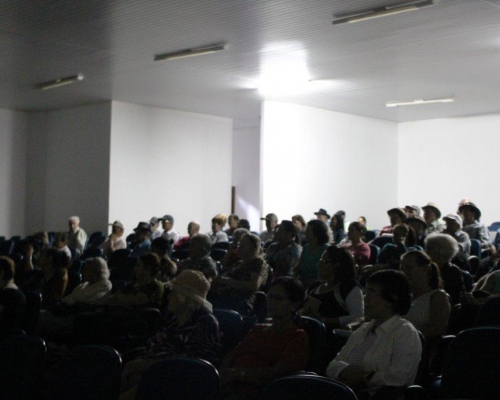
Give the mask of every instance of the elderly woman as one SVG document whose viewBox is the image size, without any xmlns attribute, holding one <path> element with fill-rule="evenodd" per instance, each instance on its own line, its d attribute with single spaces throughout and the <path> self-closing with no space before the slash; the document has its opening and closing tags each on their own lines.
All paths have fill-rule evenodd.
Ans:
<svg viewBox="0 0 500 400">
<path fill-rule="evenodd" d="M 223 242 L 228 242 L 228 238 L 227 234 L 223 230 L 223 229 L 227 221 L 227 217 L 223 214 L 218 214 L 211 220 L 212 227 L 212 231 L 209 235 L 212 245 L 216 243 Z"/>
<path fill-rule="evenodd" d="M 298 266 L 295 270 L 295 276 L 300 279 L 306 288 L 318 280 L 318 262 L 328 245 L 329 240 L 328 229 L 324 222 L 320 220 L 312 220 L 307 223 L 306 233 L 307 243 L 304 247 L 300 257 Z"/>
<path fill-rule="evenodd" d="M 362 238 L 366 230 L 362 224 L 358 222 L 352 222 L 349 226 L 347 235 L 349 240 L 350 244 L 343 245 L 352 255 L 359 269 L 361 269 L 369 264 L 371 251 L 369 246 L 363 242 Z"/>
<path fill-rule="evenodd" d="M 172 291 L 169 296 L 168 313 L 165 324 L 149 342 L 142 357 L 126 364 L 123 372 L 122 381 L 123 399 L 133 399 L 138 384 L 145 368 L 154 363 L 166 358 L 181 357 L 193 357 L 213 361 L 218 358 L 220 349 L 220 335 L 217 321 L 212 313 L 212 305 L 205 299 L 211 285 L 200 271 L 187 270 L 182 272 L 172 283 Z"/>
<path fill-rule="evenodd" d="M 449 294 L 452 305 L 459 303 L 460 299 L 461 293 L 465 292 L 464 281 L 461 270 L 455 265 L 451 263 L 452 258 L 458 253 L 459 249 L 457 241 L 447 234 L 434 234 L 427 237 L 425 241 L 426 248 L 426 252 L 432 260 L 434 262 L 438 265 L 443 282 L 444 290 Z"/>
<path fill-rule="evenodd" d="M 211 247 L 212 244 L 210 239 L 207 235 L 201 234 L 197 234 L 192 236 L 189 246 L 189 258 L 180 262 L 178 266 L 179 272 L 181 272 L 188 269 L 201 271 L 210 282 L 217 276 L 217 270 L 215 261 L 210 257 Z"/>
<path fill-rule="evenodd" d="M 222 273 L 219 277 L 215 279 L 209 295 L 209 299 L 216 308 L 226 308 L 235 310 L 245 315 L 251 314 L 253 310 L 254 293 L 266 282 L 268 274 L 268 267 L 261 255 L 261 241 L 259 237 L 253 234 L 245 234 L 240 240 L 238 250 L 238 255 L 242 259 L 230 269 Z"/>
<path fill-rule="evenodd" d="M 282 220 L 275 235 L 274 242 L 269 247 L 266 252 L 265 259 L 269 266 L 273 268 L 273 279 L 276 279 L 282 276 L 291 276 L 294 269 L 297 265 L 303 248 L 298 243 L 298 236 L 293 222 L 288 220 Z"/>
<path fill-rule="evenodd" d="M 428 255 L 421 251 L 413 250 L 406 253 L 402 256 L 401 266 L 401 270 L 408 278 L 413 294 L 413 298 L 411 307 L 405 318 L 409 321 L 428 339 L 436 338 L 445 334 L 450 314 L 451 306 L 447 295 L 442 289 L 442 283 L 438 266 L 434 263 Z"/>
<path fill-rule="evenodd" d="M 282 376 L 305 369 L 309 359 L 309 347 L 307 334 L 296 325 L 296 315 L 301 306 L 304 296 L 304 289 L 299 280 L 289 277 L 281 277 L 272 283 L 268 293 L 268 311 L 273 320 L 272 325 L 258 325 L 249 332 L 233 351 L 228 354 L 223 361 L 220 371 L 221 385 L 226 394 L 245 395 L 257 395 L 270 382 Z"/>
<path fill-rule="evenodd" d="M 407 313 L 411 306 L 411 291 L 409 282 L 402 272 L 391 270 L 385 270 L 372 274 L 367 283 L 365 301 L 365 317 L 371 321 L 364 324 L 350 336 L 346 344 L 327 368 L 326 376 L 342 381 L 361 395 L 367 390 L 371 396 L 380 388 L 388 386 L 407 386 L 412 384 L 416 376 L 422 350 L 421 342 L 417 331 L 412 324 L 401 317 Z"/>
</svg>

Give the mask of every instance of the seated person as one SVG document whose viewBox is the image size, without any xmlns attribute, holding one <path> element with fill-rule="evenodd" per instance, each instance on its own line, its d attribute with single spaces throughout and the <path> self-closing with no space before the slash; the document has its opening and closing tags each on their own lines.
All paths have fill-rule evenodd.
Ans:
<svg viewBox="0 0 500 400">
<path fill-rule="evenodd" d="M 192 237 L 197 234 L 198 234 L 200 229 L 200 225 L 199 223 L 195 221 L 190 221 L 187 228 L 188 236 L 183 236 L 185 237 L 180 238 L 178 242 L 174 244 L 173 248 L 176 250 L 181 249 L 188 248 Z"/>
<path fill-rule="evenodd" d="M 388 210 L 387 213 L 390 219 L 390 225 L 383 227 L 379 234 L 381 236 L 385 234 L 392 234 L 395 226 L 404 222 L 406 218 L 406 214 L 404 210 L 401 208 L 395 208 Z"/>
<path fill-rule="evenodd" d="M 0 332 L 9 329 L 20 328 L 23 320 L 26 304 L 26 299 L 23 293 L 14 282 L 15 266 L 13 260 L 7 257 L 1 256 L 0 259 Z"/>
<path fill-rule="evenodd" d="M 344 216 L 341 214 L 334 214 L 330 220 L 330 227 L 332 234 L 332 243 L 338 245 L 346 238 L 346 234 L 344 226 Z"/>
<path fill-rule="evenodd" d="M 371 251 L 369 246 L 363 242 L 362 238 L 365 232 L 365 228 L 361 223 L 357 222 L 353 222 L 349 225 L 348 232 L 348 238 L 349 242 L 341 246 L 348 250 L 353 257 L 360 271 L 364 267 L 369 264 Z"/>
<path fill-rule="evenodd" d="M 132 250 L 131 257 L 139 257 L 146 253 L 150 252 L 151 242 L 150 238 L 151 234 L 151 225 L 146 222 L 139 222 L 137 227 L 134 229 L 135 235 L 135 239 L 131 246 Z"/>
<path fill-rule="evenodd" d="M 227 252 L 221 261 L 222 272 L 223 271 L 229 270 L 232 266 L 242 259 L 238 256 L 238 248 L 239 242 L 241 238 L 244 234 L 250 234 L 250 230 L 243 228 L 237 228 L 233 234 L 233 239 L 231 243 L 230 241 L 229 247 Z"/>
<path fill-rule="evenodd" d="M 120 221 L 116 221 L 111 224 L 112 228 L 112 232 L 111 233 L 101 246 L 103 253 L 106 258 L 110 257 L 113 252 L 120 249 L 125 249 L 127 246 L 126 240 L 123 236 L 124 232 L 124 226 Z"/>
<path fill-rule="evenodd" d="M 362 395 L 367 390 L 371 396 L 380 388 L 388 386 L 407 386 L 413 384 L 417 372 L 422 350 L 421 340 L 417 331 L 412 324 L 401 317 L 407 313 L 411 306 L 411 291 L 409 283 L 405 276 L 401 272 L 392 270 L 385 270 L 372 274 L 367 283 L 365 301 L 365 317 L 371 322 L 366 322 L 350 336 L 346 344 L 327 368 L 326 376 L 337 379 L 351 387 L 354 391 Z"/>
<path fill-rule="evenodd" d="M 222 273 L 219 277 L 215 279 L 209 294 L 209 301 L 213 304 L 215 308 L 226 308 L 234 310 L 246 315 L 253 313 L 254 292 L 258 290 L 267 281 L 268 271 L 268 267 L 261 255 L 261 242 L 258 236 L 251 234 L 245 234 L 240 240 L 238 250 L 238 254 L 241 260 L 230 269 Z"/>
<path fill-rule="evenodd" d="M 177 273 L 177 264 L 168 256 L 169 248 L 170 247 L 168 241 L 162 237 L 158 237 L 152 241 L 151 247 L 151 251 L 157 255 L 160 259 L 160 269 L 158 279 L 163 282 L 167 282 L 173 278 Z"/>
<path fill-rule="evenodd" d="M 178 269 L 181 272 L 188 269 L 201 271 L 210 282 L 217 276 L 217 270 L 215 261 L 210 257 L 211 247 L 211 241 L 208 235 L 200 234 L 196 234 L 191 238 L 191 242 L 189 246 L 189 258 L 186 259 L 179 262 Z"/>
<path fill-rule="evenodd" d="M 460 216 L 456 214 L 449 214 L 442 219 L 446 222 L 446 227 L 443 233 L 451 236 L 458 242 L 460 250 L 463 254 L 469 255 L 470 253 L 471 242 L 468 234 L 462 230 L 462 220 Z"/>
<path fill-rule="evenodd" d="M 481 215 L 481 211 L 473 202 L 468 202 L 460 206 L 459 210 L 463 217 L 463 230 L 468 234 L 470 239 L 476 239 L 480 241 L 482 248 L 488 248 L 490 245 L 490 239 L 489 232 L 486 226 L 480 222 Z"/>
<path fill-rule="evenodd" d="M 73 216 L 69 218 L 68 223 L 69 228 L 68 235 L 68 247 L 75 249 L 78 255 L 82 254 L 86 243 L 87 237 L 86 233 L 80 226 L 80 218 L 77 216 Z"/>
<path fill-rule="evenodd" d="M 163 299 L 164 287 L 163 283 L 155 279 L 160 269 L 160 259 L 155 253 L 147 253 L 140 256 L 134 269 L 134 273 L 135 281 L 119 291 L 110 297 L 107 304 L 112 305 L 129 306 L 150 307 L 161 308 Z"/>
<path fill-rule="evenodd" d="M 410 229 L 408 225 L 402 223 L 395 226 L 393 232 L 393 243 L 387 243 L 381 250 L 378 258 L 379 262 L 395 269 L 399 269 L 400 260 L 402 255 L 406 253 L 412 247 L 407 247 L 407 239 L 410 233 Z"/>
<path fill-rule="evenodd" d="M 265 221 L 266 229 L 266 230 L 261 232 L 259 236 L 263 244 L 273 240 L 274 238 L 275 233 L 275 229 L 278 224 L 278 219 L 275 213 L 270 213 L 260 219 Z M 250 231 L 250 229 L 249 225 L 247 229 L 249 229 Z M 242 226 L 240 227 L 244 227 L 246 226 Z M 243 220 L 239 221 L 242 222 Z"/>
<path fill-rule="evenodd" d="M 182 357 L 192 357 L 204 359 L 212 362 L 219 357 L 220 347 L 220 336 L 218 323 L 212 312 L 212 306 L 205 298 L 211 285 L 200 271 L 185 270 L 172 283 L 172 291 L 169 296 L 168 313 L 165 325 L 149 340 L 144 354 L 136 360 L 129 362 L 124 368 L 122 378 L 122 391 L 126 392 L 121 398 L 134 398 L 135 392 L 144 370 L 150 365 L 167 358 Z"/>
<path fill-rule="evenodd" d="M 265 255 L 265 259 L 269 266 L 273 268 L 273 279 L 283 276 L 291 276 L 295 267 L 297 266 L 302 249 L 298 242 L 298 236 L 294 225 L 292 221 L 282 220 L 277 229 L 273 243 L 268 248 Z"/>
<path fill-rule="evenodd" d="M 227 220 L 226 216 L 223 214 L 218 214 L 211 220 L 212 226 L 212 230 L 209 234 L 210 239 L 212 245 L 216 243 L 223 242 L 228 242 L 228 236 L 223 230 Z"/>
<path fill-rule="evenodd" d="M 234 214 L 230 214 L 228 218 L 228 222 L 229 228 L 224 232 L 226 233 L 228 237 L 232 237 L 234 233 L 234 232 L 238 227 L 239 218 L 238 215 Z"/>
<path fill-rule="evenodd" d="M 58 232 L 55 234 L 54 241 L 54 247 L 59 250 L 63 251 L 68 257 L 69 259 L 73 258 L 70 250 L 67 244 L 68 240 L 68 236 L 67 232 Z"/>
<path fill-rule="evenodd" d="M 425 247 L 425 243 L 426 233 L 428 225 L 422 217 L 418 215 L 414 215 L 406 219 L 405 222 L 413 231 L 415 235 L 415 244 L 423 248 Z"/>
<path fill-rule="evenodd" d="M 426 223 L 427 224 L 426 235 L 429 235 L 433 233 L 441 233 L 444 229 L 444 224 L 438 220 L 441 218 L 441 212 L 438 208 L 436 204 L 431 202 L 421 208 L 424 210 L 423 216 Z"/>
<path fill-rule="evenodd" d="M 445 334 L 450 314 L 451 308 L 447 293 L 442 290 L 442 282 L 438 266 L 433 262 L 428 255 L 421 251 L 413 250 L 406 253 L 402 256 L 401 267 L 401 271 L 408 277 L 413 295 L 412 304 L 409 311 L 404 318 L 411 322 L 424 336 L 427 340 L 437 338 Z"/>
<path fill-rule="evenodd" d="M 297 215 L 292 216 L 292 222 L 293 222 L 297 232 L 299 236 L 299 244 L 303 246 L 307 243 L 306 240 L 305 234 L 306 228 L 306 223 L 302 215 L 297 214 Z"/>
<path fill-rule="evenodd" d="M 273 320 L 272 325 L 257 325 L 248 333 L 235 349 L 226 356 L 219 371 L 222 388 L 225 394 L 246 395 L 258 395 L 267 384 L 278 378 L 304 369 L 309 362 L 309 347 L 307 334 L 296 326 L 296 313 L 300 309 L 304 296 L 304 289 L 299 280 L 289 277 L 282 277 L 272 282 L 268 295 L 268 311 Z"/>
</svg>

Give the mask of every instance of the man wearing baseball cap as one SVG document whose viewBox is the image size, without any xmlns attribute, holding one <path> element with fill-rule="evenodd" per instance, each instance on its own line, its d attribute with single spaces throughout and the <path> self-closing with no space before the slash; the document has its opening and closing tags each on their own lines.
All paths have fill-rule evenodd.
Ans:
<svg viewBox="0 0 500 400">
<path fill-rule="evenodd" d="M 266 230 L 260 233 L 260 238 L 263 244 L 267 243 L 266 242 L 274 239 L 275 229 L 278 223 L 278 219 L 275 213 L 270 213 L 260 219 L 264 220 L 266 225 Z"/>
<path fill-rule="evenodd" d="M 442 218 L 446 224 L 446 229 L 442 232 L 451 236 L 459 243 L 460 251 L 468 255 L 470 254 L 471 241 L 468 234 L 462 230 L 462 220 L 460 216 L 456 214 L 449 214 Z"/>
<path fill-rule="evenodd" d="M 112 232 L 101 246 L 103 251 L 104 256 L 109 257 L 115 250 L 124 249 L 127 247 L 126 241 L 123 237 L 124 231 L 124 226 L 120 221 L 116 221 L 108 225 L 112 227 Z"/>
<path fill-rule="evenodd" d="M 161 236 L 168 240 L 173 244 L 175 244 L 179 241 L 180 237 L 179 233 L 175 230 L 173 229 L 174 223 L 174 219 L 172 215 L 167 214 L 158 220 L 162 222 L 162 227 L 164 231 Z"/>
<path fill-rule="evenodd" d="M 424 214 L 424 219 L 428 226 L 426 231 L 426 235 L 433 233 L 441 233 L 444 229 L 444 224 L 438 220 L 441 218 L 441 213 L 439 209 L 435 203 L 430 202 L 426 205 L 422 207 Z"/>
</svg>

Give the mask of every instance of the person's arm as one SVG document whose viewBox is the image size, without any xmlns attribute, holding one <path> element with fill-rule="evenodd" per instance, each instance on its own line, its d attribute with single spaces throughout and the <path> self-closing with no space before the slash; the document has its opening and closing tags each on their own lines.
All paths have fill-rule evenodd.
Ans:
<svg viewBox="0 0 500 400">
<path fill-rule="evenodd" d="M 431 295 L 430 304 L 430 323 L 427 329 L 422 330 L 421 332 L 424 336 L 426 338 L 438 337 L 446 333 L 447 326 L 450 315 L 451 310 L 451 306 L 447 295 L 444 291 L 440 290 L 435 292 Z"/>
<path fill-rule="evenodd" d="M 338 318 L 339 326 L 343 327 L 352 322 L 359 320 L 364 317 L 364 296 L 362 290 L 359 286 L 355 286 L 349 293 L 346 299 L 346 304 L 348 315 L 346 316 L 342 316 Z"/>
<path fill-rule="evenodd" d="M 261 274 L 256 272 L 250 272 L 250 281 L 242 281 L 236 280 L 232 278 L 226 277 L 221 277 L 218 281 L 219 284 L 224 284 L 229 286 L 236 290 L 244 292 L 253 292 L 258 291 L 264 280 Z"/>
</svg>

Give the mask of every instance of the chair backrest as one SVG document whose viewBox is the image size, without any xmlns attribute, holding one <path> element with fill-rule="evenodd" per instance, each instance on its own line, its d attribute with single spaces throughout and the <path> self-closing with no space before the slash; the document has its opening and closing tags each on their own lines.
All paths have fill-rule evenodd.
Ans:
<svg viewBox="0 0 500 400">
<path fill-rule="evenodd" d="M 50 395 L 50 399 L 118 399 L 120 392 L 122 365 L 121 358 L 117 351 L 107 346 L 87 345 L 74 348 L 63 361 L 56 375 L 53 388 Z"/>
<path fill-rule="evenodd" d="M 9 256 L 12 252 L 14 248 L 15 244 L 12 240 L 6 240 L 0 243 L 0 255 L 7 256 Z"/>
<path fill-rule="evenodd" d="M 493 222 L 488 228 L 489 231 L 495 232 L 499 230 L 500 228 L 500 222 Z"/>
<path fill-rule="evenodd" d="M 227 250 L 219 248 L 213 248 L 212 246 L 212 249 L 210 253 L 211 258 L 216 261 L 220 261 L 223 259 L 227 252 Z M 177 254 L 177 250 L 175 253 Z"/>
<path fill-rule="evenodd" d="M 86 249 L 80 257 L 80 261 L 81 259 L 82 261 L 87 259 L 90 258 L 102 257 L 103 256 L 103 252 L 102 249 L 93 247 L 90 247 Z"/>
<path fill-rule="evenodd" d="M 483 326 L 496 326 L 500 327 L 500 297 L 494 297 L 487 300 L 481 307 L 478 314 L 475 325 L 476 327 Z"/>
<path fill-rule="evenodd" d="M 464 270 L 460 270 L 462 274 L 464 282 L 464 285 L 467 292 L 471 292 L 472 290 L 473 284 L 473 280 L 469 272 Z"/>
<path fill-rule="evenodd" d="M 214 249 L 219 249 L 228 250 L 230 242 L 218 242 L 214 244 L 213 244 L 211 248 Z"/>
<path fill-rule="evenodd" d="M 106 239 L 106 236 L 102 235 L 103 236 L 97 236 L 92 239 L 89 243 L 89 247 L 94 248 L 98 248 L 103 244 Z"/>
<path fill-rule="evenodd" d="M 92 244 L 93 240 L 96 238 L 101 237 L 105 237 L 105 236 L 104 232 L 100 231 L 95 231 L 89 236 L 88 241 L 89 245 Z"/>
<path fill-rule="evenodd" d="M 108 261 L 108 267 L 111 271 L 112 270 L 126 263 L 128 258 L 130 257 L 131 251 L 130 249 L 118 249 L 120 250 L 116 250 L 109 256 Z"/>
<path fill-rule="evenodd" d="M 477 256 L 480 260 L 481 258 L 481 243 L 479 240 L 475 239 L 471 239 L 471 243 L 470 254 L 472 256 Z"/>
<path fill-rule="evenodd" d="M 41 307 L 42 301 L 42 297 L 41 293 L 32 291 L 28 291 L 24 293 L 26 298 L 25 316 L 21 327 L 29 334 L 34 334 L 38 323 Z"/>
<path fill-rule="evenodd" d="M 375 239 L 377 237 L 378 233 L 372 230 L 367 230 L 364 235 L 366 240 L 367 241 L 371 241 Z"/>
<path fill-rule="evenodd" d="M 222 334 L 222 344 L 223 348 L 222 353 L 222 358 L 238 344 L 242 340 L 244 335 L 243 320 L 242 316 L 237 311 L 222 309 L 216 309 L 212 312 L 219 322 L 219 327 Z"/>
<path fill-rule="evenodd" d="M 217 399 L 220 397 L 219 384 L 219 376 L 217 371 L 213 365 L 206 361 L 192 358 L 179 358 L 175 359 L 169 359 L 153 364 L 144 371 L 142 378 L 139 384 L 136 396 L 136 400 L 156 400 L 168 398 L 174 400 L 204 400 Z"/>
<path fill-rule="evenodd" d="M 369 261 L 371 265 L 373 265 L 377 264 L 378 260 L 379 252 L 380 254 L 380 249 L 377 245 L 371 244 L 369 244 L 370 250 L 370 259 Z"/>
<path fill-rule="evenodd" d="M 42 378 L 46 349 L 44 341 L 38 337 L 22 335 L 15 335 L 0 341 L 0 399 L 31 399 L 38 398 Z"/>
<path fill-rule="evenodd" d="M 440 392 L 440 398 L 469 399 L 494 399 L 499 397 L 500 389 L 500 328 L 494 327 L 480 327 L 460 332 L 451 343 L 447 352 L 444 364 Z"/>
<path fill-rule="evenodd" d="M 393 238 L 392 235 L 383 235 L 385 236 L 380 236 L 374 239 L 371 243 L 372 244 L 377 246 L 381 249 L 386 244 L 391 243 L 393 242 Z"/>
<path fill-rule="evenodd" d="M 347 386 L 337 381 L 325 377 L 313 375 L 304 375 L 300 374 L 278 379 L 269 384 L 265 389 L 261 398 L 265 400 L 275 400 L 279 399 L 296 400 L 333 400 L 358 400 L 353 391 Z"/>
<path fill-rule="evenodd" d="M 299 319 L 299 326 L 307 332 L 309 338 L 310 358 L 306 370 L 318 373 L 324 373 L 322 362 L 322 356 L 325 350 L 326 332 L 326 328 L 324 324 L 318 320 L 307 316 L 301 316 Z"/>
</svg>

